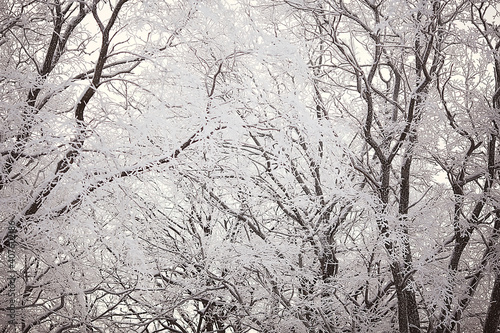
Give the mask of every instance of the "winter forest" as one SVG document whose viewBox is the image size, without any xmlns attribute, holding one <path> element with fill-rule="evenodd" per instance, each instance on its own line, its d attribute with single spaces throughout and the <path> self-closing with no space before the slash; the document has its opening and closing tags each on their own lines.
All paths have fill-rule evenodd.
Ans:
<svg viewBox="0 0 500 333">
<path fill-rule="evenodd" d="M 65 332 L 280 333 L 497 333 L 500 328 L 500 5 L 496 1 L 460 0 L 0 0 L 0 332 L 61 333 Z"/>
</svg>

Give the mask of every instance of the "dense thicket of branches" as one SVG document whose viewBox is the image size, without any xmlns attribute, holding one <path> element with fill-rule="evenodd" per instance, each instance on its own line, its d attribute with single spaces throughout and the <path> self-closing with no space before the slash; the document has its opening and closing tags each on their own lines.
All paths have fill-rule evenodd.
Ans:
<svg viewBox="0 0 500 333">
<path fill-rule="evenodd" d="M 276 0 L 272 1 L 174 0 L 70 0 L 0 0 L 0 216 L 1 222 L 0 331 L 5 332 L 412 332 L 498 332 L 500 313 L 500 209 L 498 144 L 500 99 L 500 8 L 494 1 L 456 0 Z"/>
</svg>

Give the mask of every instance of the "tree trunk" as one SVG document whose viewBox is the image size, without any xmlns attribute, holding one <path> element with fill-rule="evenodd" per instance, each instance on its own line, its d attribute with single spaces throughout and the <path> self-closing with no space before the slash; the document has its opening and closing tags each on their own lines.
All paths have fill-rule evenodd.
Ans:
<svg viewBox="0 0 500 333">
<path fill-rule="evenodd" d="M 497 273 L 491 295 L 490 302 L 485 323 L 483 333 L 494 333 L 498 332 L 498 329 L 500 321 L 500 273 Z"/>
</svg>

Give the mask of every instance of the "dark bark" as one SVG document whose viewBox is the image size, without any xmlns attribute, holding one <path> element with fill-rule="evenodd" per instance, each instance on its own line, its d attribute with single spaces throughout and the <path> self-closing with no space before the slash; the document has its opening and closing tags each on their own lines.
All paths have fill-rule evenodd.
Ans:
<svg viewBox="0 0 500 333">
<path fill-rule="evenodd" d="M 485 322 L 483 333 L 494 333 L 498 332 L 499 325 L 500 321 L 500 274 L 497 274 L 495 280 L 491 295 L 490 302 Z"/>
</svg>

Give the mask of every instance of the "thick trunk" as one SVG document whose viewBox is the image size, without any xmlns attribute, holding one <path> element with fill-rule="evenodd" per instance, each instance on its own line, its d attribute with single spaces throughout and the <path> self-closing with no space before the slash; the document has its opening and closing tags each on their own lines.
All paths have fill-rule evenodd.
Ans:
<svg viewBox="0 0 500 333">
<path fill-rule="evenodd" d="M 392 263 L 391 266 L 391 270 L 393 277 L 398 303 L 398 317 L 399 333 L 409 333 L 408 306 L 408 302 L 407 295 L 404 289 L 404 285 L 401 267 L 398 263 Z"/>
<path fill-rule="evenodd" d="M 401 168 L 401 175 L 400 198 L 399 212 L 402 223 L 402 233 L 404 236 L 404 274 L 411 274 L 412 266 L 412 254 L 408 237 L 407 215 L 409 211 L 410 191 L 410 181 L 412 158 L 412 149 L 411 145 L 416 141 L 416 134 L 412 133 L 410 137 L 410 146 L 407 151 L 404 162 Z M 409 329 L 411 333 L 420 333 L 420 318 L 418 312 L 418 307 L 415 292 L 411 289 L 408 288 L 408 282 L 413 280 L 411 276 L 408 278 L 404 278 L 403 285 L 405 292 L 407 304 L 407 310 Z"/>
<path fill-rule="evenodd" d="M 500 272 L 496 276 L 490 299 L 490 304 L 488 309 L 487 316 L 485 322 L 483 333 L 494 333 L 498 332 L 500 321 Z"/>
</svg>

